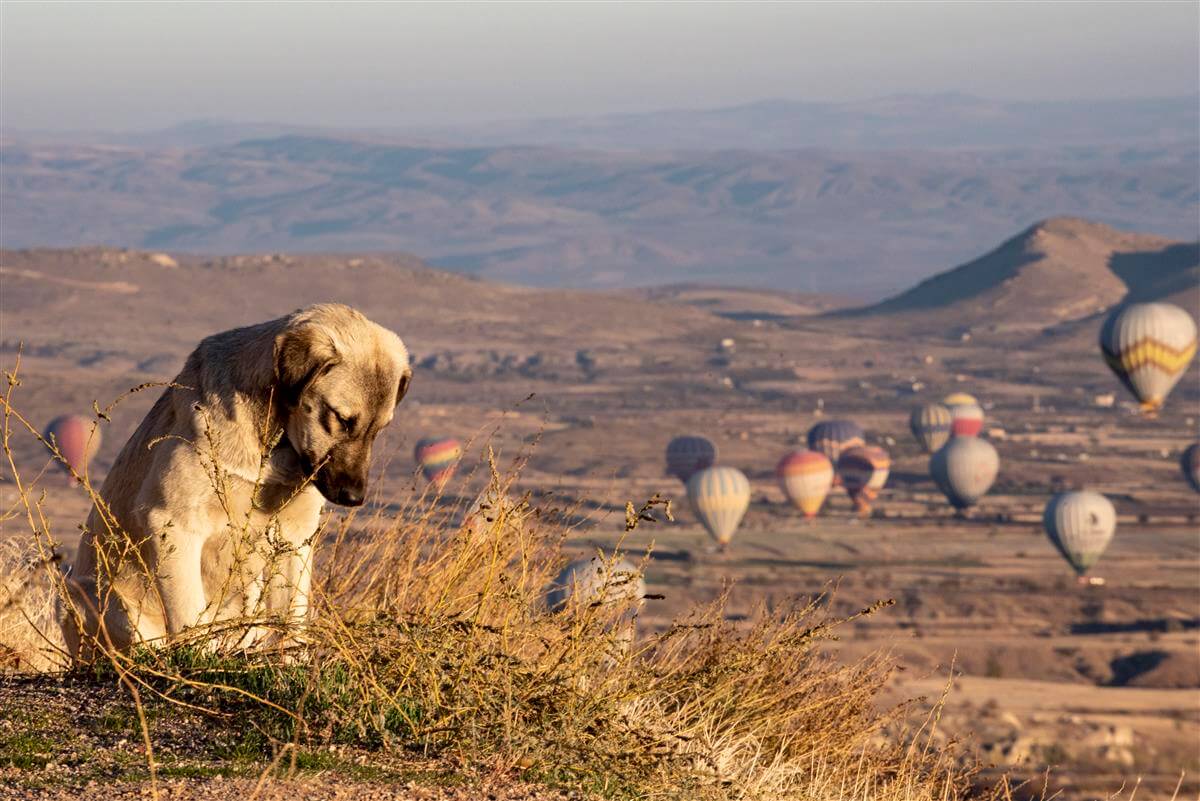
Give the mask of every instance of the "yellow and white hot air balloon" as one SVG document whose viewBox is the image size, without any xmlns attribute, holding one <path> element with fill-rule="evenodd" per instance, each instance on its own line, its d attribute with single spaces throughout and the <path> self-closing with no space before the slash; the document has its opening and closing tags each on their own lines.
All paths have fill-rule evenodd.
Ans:
<svg viewBox="0 0 1200 801">
<path fill-rule="evenodd" d="M 914 436 L 927 453 L 934 453 L 946 444 L 951 435 L 952 423 L 952 414 L 949 409 L 940 404 L 932 403 L 914 408 L 910 416 L 910 428 Z"/>
<path fill-rule="evenodd" d="M 1143 414 L 1149 417 L 1155 416 L 1170 392 L 1182 377 L 1197 351 L 1197 326 L 1191 316 L 1181 308 L 1167 303 L 1136 303 L 1119 308 L 1108 317 L 1101 329 L 1099 342 L 1102 353 L 1110 368 L 1140 402 Z"/>
<path fill-rule="evenodd" d="M 694 512 L 701 523 L 722 549 L 727 547 L 748 508 L 750 497 L 750 484 L 743 472 L 731 467 L 715 466 L 700 471 L 691 476 L 687 484 L 688 499 Z"/>
</svg>

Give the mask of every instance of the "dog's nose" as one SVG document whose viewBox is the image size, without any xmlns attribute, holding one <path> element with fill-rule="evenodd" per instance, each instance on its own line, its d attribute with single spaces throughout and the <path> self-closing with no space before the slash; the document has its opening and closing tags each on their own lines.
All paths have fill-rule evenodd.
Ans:
<svg viewBox="0 0 1200 801">
<path fill-rule="evenodd" d="M 364 492 L 362 487 L 344 487 L 339 490 L 336 501 L 340 505 L 352 507 L 361 506 L 364 501 Z"/>
</svg>

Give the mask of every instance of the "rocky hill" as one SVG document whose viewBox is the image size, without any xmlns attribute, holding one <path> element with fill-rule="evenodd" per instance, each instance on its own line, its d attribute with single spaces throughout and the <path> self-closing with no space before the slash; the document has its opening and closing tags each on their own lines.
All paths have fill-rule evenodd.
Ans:
<svg viewBox="0 0 1200 801">
<path fill-rule="evenodd" d="M 1038 223 L 978 259 L 928 279 L 905 292 L 876 305 L 846 313 L 854 318 L 869 318 L 910 333 L 1035 332 L 1089 318 L 1123 301 L 1166 300 L 1194 310 L 1200 305 L 1200 243 L 1179 242 L 1161 237 L 1120 231 L 1106 225 L 1075 218 L 1058 217 Z"/>
</svg>

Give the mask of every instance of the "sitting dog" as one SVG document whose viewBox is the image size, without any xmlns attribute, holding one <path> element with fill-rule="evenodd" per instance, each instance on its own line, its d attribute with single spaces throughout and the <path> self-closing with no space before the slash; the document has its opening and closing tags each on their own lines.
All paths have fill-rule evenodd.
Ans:
<svg viewBox="0 0 1200 801">
<path fill-rule="evenodd" d="M 74 609 L 59 610 L 68 650 L 75 661 L 91 660 L 95 646 L 125 650 L 134 644 L 172 637 L 191 627 L 222 621 L 269 616 L 294 627 L 306 617 L 313 571 L 313 545 L 324 500 L 348 507 L 364 503 L 373 441 L 390 421 L 412 378 L 408 354 L 400 338 L 345 305 L 327 304 L 308 307 L 282 318 L 204 338 L 118 455 L 100 490 L 67 582 Z M 249 626 L 237 644 L 247 647 L 262 640 L 267 631 Z"/>
</svg>

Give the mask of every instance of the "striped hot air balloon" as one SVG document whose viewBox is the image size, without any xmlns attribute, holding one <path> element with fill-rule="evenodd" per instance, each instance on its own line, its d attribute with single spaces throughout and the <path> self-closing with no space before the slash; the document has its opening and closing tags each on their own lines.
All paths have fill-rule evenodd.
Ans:
<svg viewBox="0 0 1200 801">
<path fill-rule="evenodd" d="M 960 512 L 976 504 L 989 490 L 997 477 L 999 466 L 999 457 L 994 447 L 984 439 L 973 437 L 961 437 L 952 439 L 930 458 L 930 470 L 932 478 L 951 504 Z"/>
<path fill-rule="evenodd" d="M 832 464 L 836 464 L 841 452 L 847 448 L 865 444 L 865 432 L 858 424 L 848 420 L 828 420 L 816 424 L 808 431 L 807 442 L 809 449 L 824 453 Z"/>
<path fill-rule="evenodd" d="M 891 463 L 889 454 L 882 448 L 871 446 L 858 446 L 844 450 L 838 460 L 837 471 L 848 494 L 855 505 L 860 516 L 869 516 L 871 509 L 871 505 L 886 482 L 889 475 Z"/>
<path fill-rule="evenodd" d="M 1191 316 L 1181 308 L 1167 303 L 1136 303 L 1119 308 L 1110 315 L 1101 328 L 1099 344 L 1107 364 L 1141 404 L 1142 414 L 1154 417 L 1170 392 L 1182 377 L 1195 354 L 1197 346 L 1197 327 Z"/>
<path fill-rule="evenodd" d="M 53 442 L 66 462 L 58 465 L 69 475 L 72 470 L 78 475 L 83 476 L 90 462 L 98 451 L 102 440 L 100 428 L 96 427 L 94 431 L 91 421 L 77 415 L 63 415 L 52 420 L 44 432 L 44 438 L 49 442 Z"/>
<path fill-rule="evenodd" d="M 441 490 L 449 480 L 463 454 L 462 445 L 457 439 L 446 437 L 439 438 L 425 438 L 418 441 L 414 450 L 414 458 L 424 475 L 437 489 Z"/>
<path fill-rule="evenodd" d="M 848 420 L 830 420 L 815 424 L 808 432 L 807 439 L 809 449 L 822 452 L 835 466 L 842 451 L 850 447 L 865 445 L 865 431 L 857 424 Z M 841 480 L 835 471 L 834 486 L 840 485 Z"/>
<path fill-rule="evenodd" d="M 1097 562 L 1111 541 L 1116 527 L 1116 513 L 1112 503 L 1103 494 L 1087 491 L 1061 493 L 1053 497 L 1045 507 L 1043 522 L 1046 533 L 1052 543 L 1081 578 Z"/>
<path fill-rule="evenodd" d="M 785 455 L 777 465 L 776 474 L 784 494 L 795 507 L 801 510 L 806 518 L 813 518 L 821 508 L 832 485 L 834 474 L 833 465 L 824 454 L 809 450 L 798 450 Z"/>
<path fill-rule="evenodd" d="M 950 411 L 944 405 L 931 403 L 914 408 L 910 416 L 910 428 L 918 442 L 927 453 L 934 453 L 944 445 L 951 435 L 952 416 Z"/>
<path fill-rule="evenodd" d="M 983 428 L 984 418 L 984 412 L 977 399 L 968 393 L 951 393 L 942 400 L 942 404 L 949 410 L 951 417 L 950 434 L 955 437 L 964 436 L 977 436 Z"/>
<path fill-rule="evenodd" d="M 1189 446 L 1183 453 L 1181 459 L 1181 469 L 1184 477 L 1195 492 L 1200 493 L 1200 442 L 1196 442 Z"/>
<path fill-rule="evenodd" d="M 750 483 L 742 472 L 732 467 L 715 466 L 695 473 L 687 482 L 687 493 L 690 504 L 698 519 L 723 550 L 732 538 L 748 507 L 750 496 Z"/>
<path fill-rule="evenodd" d="M 716 462 L 717 448 L 711 440 L 702 436 L 689 435 L 676 437 L 670 441 L 666 449 L 667 474 L 674 476 L 686 485 L 687 482 L 694 473 L 712 466 Z"/>
</svg>

